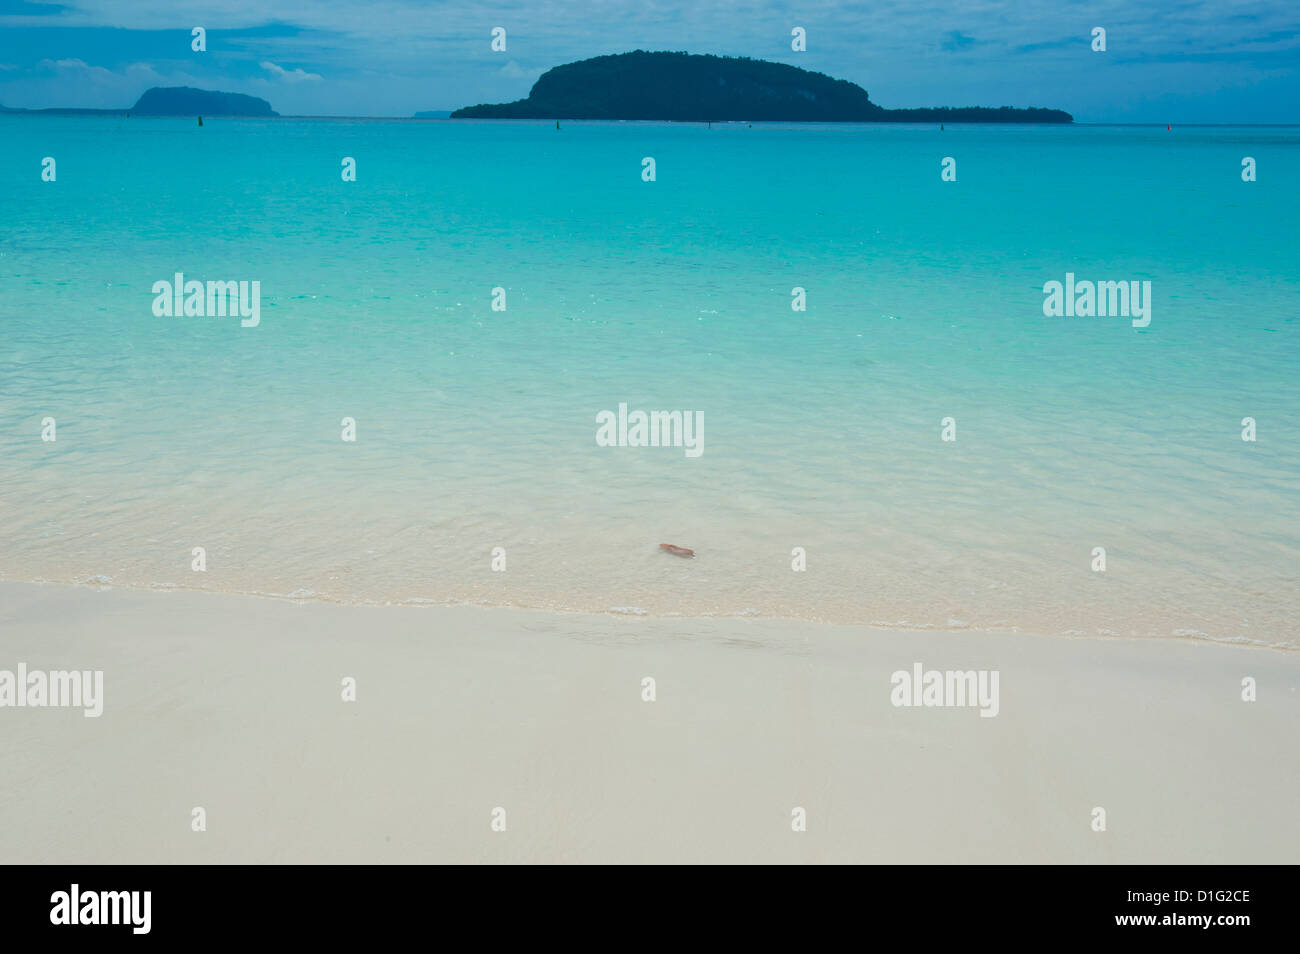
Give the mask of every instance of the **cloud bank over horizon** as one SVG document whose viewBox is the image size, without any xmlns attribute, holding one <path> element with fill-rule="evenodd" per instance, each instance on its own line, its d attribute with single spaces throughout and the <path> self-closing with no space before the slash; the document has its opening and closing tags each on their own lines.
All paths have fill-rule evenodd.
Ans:
<svg viewBox="0 0 1300 954">
<path fill-rule="evenodd" d="M 607 0 L 584 10 L 552 0 L 475 5 L 387 0 L 364 4 L 325 0 L 307 6 L 275 0 L 228 0 L 219 9 L 191 0 L 0 0 L 0 103 L 13 107 L 128 107 L 150 86 L 191 86 L 261 96 L 283 115 L 395 116 L 524 98 L 542 71 L 574 60 L 637 49 L 739 55 L 784 62 L 858 83 L 882 106 L 1039 106 L 1066 109 L 1080 122 L 1300 122 L 1300 17 L 1292 0 L 1181 2 L 1150 0 L 1101 0 L 1087 5 L 1059 1 L 848 4 L 818 0 L 793 5 L 747 0 L 715 10 L 682 0 L 648 4 L 634 0 Z M 791 51 L 792 28 L 805 28 L 808 52 Z M 1093 27 L 1106 29 L 1106 53 L 1091 50 Z M 206 30 L 206 52 L 191 50 L 191 30 Z M 506 51 L 491 49 L 494 27 L 506 29 Z"/>
</svg>

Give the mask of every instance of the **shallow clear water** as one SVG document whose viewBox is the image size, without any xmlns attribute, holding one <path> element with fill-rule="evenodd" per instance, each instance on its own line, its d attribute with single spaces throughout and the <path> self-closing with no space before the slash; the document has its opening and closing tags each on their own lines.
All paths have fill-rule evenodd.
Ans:
<svg viewBox="0 0 1300 954">
<path fill-rule="evenodd" d="M 469 601 L 590 611 L 781 616 L 891 625 L 1198 636 L 1296 646 L 1300 583 L 1299 217 L 1300 128 L 911 127 L 524 123 L 98 119 L 0 116 L 0 577 L 227 590 L 345 601 Z M 152 285 L 180 271 L 189 279 L 260 281 L 261 325 L 244 329 L 237 318 L 154 317 Z M 596 446 L 596 414 L 619 406 L 702 412 L 705 450 Z M 1080 279 L 1152 282 L 1152 319 L 1044 317 L 1043 282 Z M 659 552 L 662 541 L 696 549 L 694 561 Z M 1241 181 L 1242 156 L 1258 160 L 1259 181 Z M 957 159 L 957 182 L 940 181 L 942 157 Z M 341 181 L 341 157 L 357 159 L 357 182 Z M 358 441 L 340 440 L 342 417 L 356 418 Z M 57 181 L 41 182 L 42 157 L 56 158 Z M 657 182 L 641 181 L 642 157 L 656 158 Z M 806 548 L 807 572 L 791 572 L 792 548 Z M 791 311 L 793 287 L 807 289 L 807 312 Z M 195 546 L 207 548 L 207 572 L 190 570 Z M 941 419 L 956 418 L 957 441 L 941 441 Z M 507 571 L 491 571 L 492 548 L 506 548 Z M 44 417 L 57 419 L 57 441 L 40 440 Z M 1240 439 L 1246 416 L 1257 419 L 1258 441 Z M 1093 547 L 1106 548 L 1106 572 L 1092 571 Z M 495 286 L 506 289 L 507 311 L 491 310 Z"/>
</svg>

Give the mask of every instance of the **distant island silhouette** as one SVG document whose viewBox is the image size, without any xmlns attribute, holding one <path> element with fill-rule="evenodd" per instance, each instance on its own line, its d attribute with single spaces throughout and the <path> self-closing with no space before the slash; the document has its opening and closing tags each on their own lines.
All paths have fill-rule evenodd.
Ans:
<svg viewBox="0 0 1300 954">
<path fill-rule="evenodd" d="M 61 107 L 37 109 L 11 108 L 0 106 L 0 112 L 57 115 L 93 115 L 124 116 L 130 114 L 145 116 L 184 116 L 279 117 L 267 101 L 250 95 L 212 91 L 188 87 L 154 87 L 145 91 L 130 109 L 98 109 Z"/>
<path fill-rule="evenodd" d="M 450 118 L 468 118 L 714 121 L 1073 123 L 1072 115 L 1061 110 L 1040 108 L 982 107 L 887 109 L 871 102 L 866 91 L 854 83 L 785 64 L 742 57 L 639 51 L 601 56 L 552 68 L 537 80 L 526 99 L 504 104 L 482 104 L 454 110 Z"/>
<path fill-rule="evenodd" d="M 131 113 L 143 116 L 184 116 L 199 115 L 253 117 L 275 117 L 280 115 L 272 109 L 269 102 L 261 98 L 243 94 L 211 91 L 188 87 L 155 87 L 146 91 L 131 109 Z"/>
</svg>

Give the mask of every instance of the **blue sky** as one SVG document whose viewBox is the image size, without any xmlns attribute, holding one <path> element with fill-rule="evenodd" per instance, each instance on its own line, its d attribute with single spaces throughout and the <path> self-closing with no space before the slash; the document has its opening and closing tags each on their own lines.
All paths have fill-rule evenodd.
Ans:
<svg viewBox="0 0 1300 954">
<path fill-rule="evenodd" d="M 1003 105 L 1062 107 L 1084 122 L 1300 122 L 1300 0 L 1101 0 L 1097 2 L 957 0 L 865 3 L 677 0 L 525 0 L 511 3 L 272 0 L 0 0 L 0 105 L 127 108 L 150 85 L 186 85 L 262 96 L 283 114 L 408 116 L 417 111 L 523 98 L 544 69 L 583 57 L 639 49 L 743 55 L 786 62 L 859 83 L 883 107 Z M 807 53 L 792 52 L 789 32 L 797 25 L 807 30 Z M 1097 25 L 1107 30 L 1107 52 L 1092 52 L 1090 33 Z M 499 25 L 508 31 L 505 53 L 490 50 L 491 30 Z M 207 29 L 207 53 L 191 51 L 191 28 Z"/>
</svg>

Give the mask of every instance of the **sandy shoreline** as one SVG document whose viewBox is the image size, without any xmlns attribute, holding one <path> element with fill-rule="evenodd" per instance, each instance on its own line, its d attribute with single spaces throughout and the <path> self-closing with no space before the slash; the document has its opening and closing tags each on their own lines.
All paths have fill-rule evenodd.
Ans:
<svg viewBox="0 0 1300 954">
<path fill-rule="evenodd" d="M 1295 862 L 1300 859 L 1295 732 L 1300 723 L 1300 654 L 1191 641 L 1044 637 L 976 632 L 890 631 L 775 620 L 624 618 L 467 607 L 357 607 L 205 594 L 4 583 L 0 585 L 0 668 L 104 670 L 104 712 L 96 719 L 69 708 L 0 708 L 0 862 L 659 862 Z M 998 671 L 998 716 L 983 719 L 976 708 L 908 708 L 891 705 L 891 672 L 925 669 Z M 1240 681 L 1249 675 L 1258 683 L 1258 702 L 1242 702 Z M 795 806 L 807 811 L 807 832 L 790 830 Z M 343 678 L 356 679 L 357 702 L 341 701 Z M 207 831 L 191 831 L 193 807 L 206 809 Z M 657 701 L 642 702 L 642 679 L 654 677 Z M 1106 832 L 1090 828 L 1096 806 L 1106 809 Z M 491 830 L 496 807 L 506 809 L 506 832 Z"/>
</svg>

